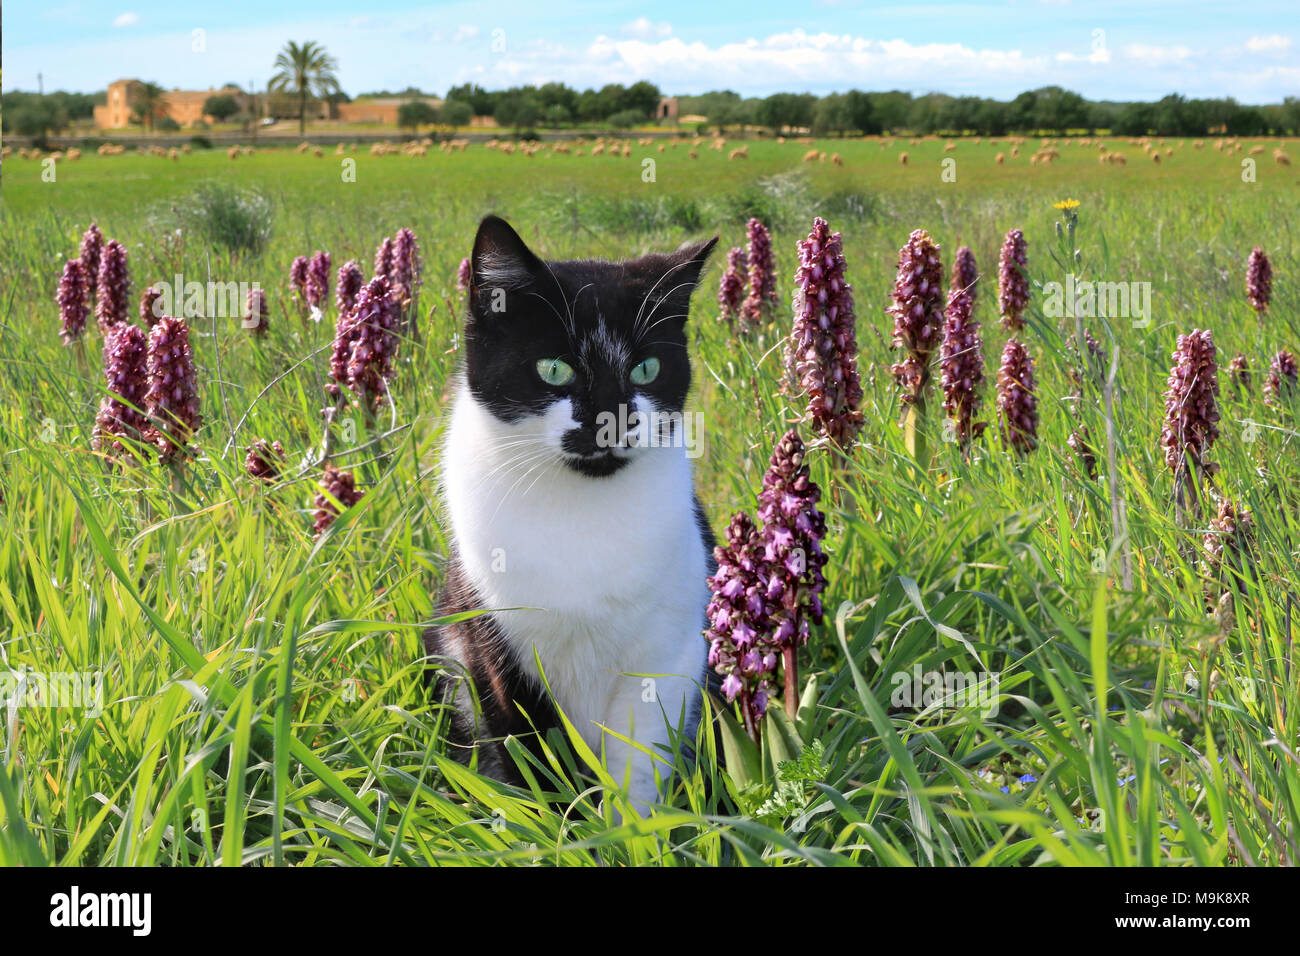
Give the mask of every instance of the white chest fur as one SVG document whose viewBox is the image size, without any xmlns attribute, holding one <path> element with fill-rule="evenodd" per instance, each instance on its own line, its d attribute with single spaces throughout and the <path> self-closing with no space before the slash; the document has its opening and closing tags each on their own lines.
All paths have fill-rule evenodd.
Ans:
<svg viewBox="0 0 1300 956">
<path fill-rule="evenodd" d="M 664 714 L 675 726 L 682 711 L 693 712 L 707 654 L 701 633 L 707 593 L 707 558 L 694 513 L 691 462 L 682 447 L 633 448 L 631 463 L 607 478 L 590 478 L 568 468 L 556 457 L 557 437 L 572 424 L 564 405 L 549 414 L 506 425 L 476 403 L 462 384 L 452 414 L 442 465 L 443 498 L 460 561 L 487 608 L 521 608 L 494 615 L 527 672 L 537 679 L 536 654 L 555 699 L 593 748 L 600 745 L 599 723 L 649 746 L 667 741 Z M 645 766 L 633 766 L 633 782 L 645 796 Z M 607 738 L 606 748 L 626 749 Z"/>
</svg>

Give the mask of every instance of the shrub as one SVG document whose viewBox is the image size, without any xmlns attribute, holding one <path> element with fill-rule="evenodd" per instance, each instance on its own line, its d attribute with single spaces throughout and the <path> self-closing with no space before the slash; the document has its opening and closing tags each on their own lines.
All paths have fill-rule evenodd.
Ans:
<svg viewBox="0 0 1300 956">
<path fill-rule="evenodd" d="M 192 147 L 196 149 L 210 149 L 214 146 L 208 136 L 197 134 L 190 137 L 189 141 Z"/>
<path fill-rule="evenodd" d="M 270 237 L 272 221 L 272 208 L 270 202 L 258 192 L 238 189 L 220 182 L 207 182 L 200 185 L 177 206 L 186 229 L 194 232 L 209 243 L 225 248 L 233 254 L 256 253 L 263 249 Z"/>
<path fill-rule="evenodd" d="M 610 115 L 607 121 L 612 128 L 625 129 L 631 128 L 645 121 L 645 117 L 640 111 L 634 110 L 622 110 Z"/>
</svg>

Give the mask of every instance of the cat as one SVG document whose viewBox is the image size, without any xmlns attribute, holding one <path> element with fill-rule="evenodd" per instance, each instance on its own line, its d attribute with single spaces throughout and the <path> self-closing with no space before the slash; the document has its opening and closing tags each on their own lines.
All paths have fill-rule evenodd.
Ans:
<svg viewBox="0 0 1300 956">
<path fill-rule="evenodd" d="M 451 543 L 438 615 L 503 608 L 426 631 L 425 653 L 444 665 L 437 673 L 436 698 L 452 705 L 451 752 L 489 776 L 514 784 L 523 782 L 502 740 L 512 734 L 536 747 L 536 733 L 560 726 L 557 705 L 607 767 L 642 811 L 660 795 L 677 744 L 693 745 L 708 668 L 704 627 L 715 541 L 694 488 L 686 402 L 691 376 L 685 328 L 691 294 L 718 238 L 622 262 L 540 260 L 505 220 L 489 215 L 479 224 L 471 257 L 463 368 L 457 375 L 441 464 L 441 493 Z"/>
</svg>

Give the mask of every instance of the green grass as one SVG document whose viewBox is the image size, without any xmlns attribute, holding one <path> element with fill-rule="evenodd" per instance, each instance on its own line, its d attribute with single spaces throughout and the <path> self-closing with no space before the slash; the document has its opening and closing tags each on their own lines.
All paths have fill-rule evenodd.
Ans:
<svg viewBox="0 0 1300 956">
<path fill-rule="evenodd" d="M 992 160 L 1002 145 L 959 143 L 956 183 L 941 182 L 941 142 L 828 141 L 846 165 L 800 162 L 806 145 L 753 143 L 746 162 L 709 150 L 636 148 L 631 158 L 502 155 L 482 148 L 418 158 L 356 154 L 356 182 L 343 182 L 339 157 L 263 151 L 231 163 L 222 150 L 166 159 L 86 156 L 43 183 L 38 162 L 8 159 L 0 217 L 0 659 L 14 672 L 103 672 L 103 714 L 39 707 L 0 709 L 0 863 L 127 864 L 561 863 L 566 864 L 1198 865 L 1295 863 L 1300 855 L 1300 699 L 1291 625 L 1300 541 L 1300 475 L 1293 416 L 1266 408 L 1258 396 L 1269 354 L 1300 347 L 1296 173 L 1261 156 L 1256 184 L 1241 182 L 1241 158 L 1186 144 L 1158 168 L 1124 143 L 1128 167 L 1099 167 L 1095 149 L 1066 145 L 1052 166 Z M 828 492 L 828 617 L 803 655 L 803 669 L 820 677 L 811 731 L 824 747 L 821 770 L 760 817 L 720 771 L 711 743 L 652 818 L 627 822 L 582 743 L 555 738 L 524 791 L 506 789 L 448 761 L 417 657 L 447 550 L 433 480 L 448 379 L 457 365 L 455 270 L 485 212 L 505 214 L 542 255 L 624 257 L 718 232 L 724 248 L 741 243 L 749 214 L 772 224 L 783 301 L 789 302 L 796 244 L 819 212 L 842 232 L 857 304 L 867 429 L 845 468 L 814 452 L 814 476 Z M 1001 235 L 1024 228 L 1034 282 L 1061 281 L 1052 201 L 1080 198 L 1081 273 L 1095 279 L 1151 282 L 1154 313 L 1149 327 L 1084 320 L 1100 340 L 1117 348 L 1114 487 L 1082 477 L 1065 442 L 1073 425 L 1063 341 L 1074 323 L 1043 315 L 1036 288 L 1026 338 L 1038 368 L 1042 447 L 1022 462 L 1000 449 L 994 423 L 969 464 L 933 430 L 934 466 L 921 475 L 904 452 L 885 313 L 898 249 L 913 228 L 928 228 L 945 252 L 970 244 L 985 276 L 978 305 L 989 363 L 1002 351 L 992 286 Z M 91 218 L 129 247 L 134 288 L 175 275 L 262 283 L 272 299 L 272 329 L 259 344 L 229 318 L 192 321 L 205 418 L 196 459 L 177 493 L 158 464 L 110 472 L 88 449 L 102 382 L 97 331 L 89 329 L 86 367 L 57 338 L 57 274 Z M 319 541 L 311 539 L 311 500 L 331 330 L 285 313 L 288 262 L 319 247 L 368 267 L 377 241 L 404 225 L 417 231 L 426 263 L 420 339 L 402 343 L 392 411 L 336 449 L 368 494 Z M 1252 360 L 1256 394 L 1238 401 L 1225 380 L 1215 488 L 1246 503 L 1256 516 L 1258 568 L 1225 631 L 1205 615 L 1195 551 L 1203 528 L 1179 526 L 1159 442 L 1165 377 L 1177 333 L 1213 328 L 1222 366 L 1239 350 Z M 778 392 L 784 314 L 759 337 L 736 342 L 715 319 L 719 253 L 694 300 L 695 406 L 707 416 L 699 485 L 714 527 L 753 503 L 772 444 L 798 413 Z M 268 246 L 245 258 L 199 241 L 184 227 L 187 198 L 212 179 L 259 191 L 274 210 Z M 891 710 L 892 677 L 914 669 L 998 674 L 998 709 Z M 1267 248 L 1275 269 L 1275 304 L 1262 331 L 1244 300 L 1244 260 L 1254 244 Z M 243 475 L 243 450 L 254 437 L 284 442 L 291 467 L 278 485 L 257 488 Z M 1080 411 L 1105 464 L 1105 410 L 1094 382 Z M 1121 537 L 1112 534 L 1115 501 L 1126 505 Z M 656 160 L 654 183 L 642 181 L 643 158 Z M 991 379 L 982 417 L 994 420 Z"/>
</svg>

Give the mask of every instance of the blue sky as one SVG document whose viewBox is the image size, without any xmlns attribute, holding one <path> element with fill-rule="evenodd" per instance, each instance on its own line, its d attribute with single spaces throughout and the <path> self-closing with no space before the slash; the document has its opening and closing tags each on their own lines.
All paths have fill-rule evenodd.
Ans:
<svg viewBox="0 0 1300 956">
<path fill-rule="evenodd" d="M 1152 99 L 1173 91 L 1192 96 L 1230 95 L 1255 104 L 1300 94 L 1300 4 L 1295 0 L 1214 3 L 1201 0 L 1008 0 L 1004 2 L 876 3 L 847 0 L 797 0 L 792 3 L 662 0 L 651 5 L 550 0 L 433 3 L 272 0 L 74 2 L 14 0 L 3 5 L 3 88 L 36 89 L 38 71 L 47 89 L 98 90 L 119 77 L 137 77 L 171 87 L 202 89 L 229 81 L 265 85 L 276 52 L 288 39 L 321 41 L 337 59 L 339 80 L 349 93 L 414 86 L 440 93 L 455 84 L 472 81 L 491 88 L 557 79 L 579 87 L 649 79 L 672 94 L 729 88 L 749 96 L 787 90 L 821 93 L 849 88 L 947 92 L 1007 98 L 1025 89 L 1056 83 L 1095 99 Z"/>
</svg>

